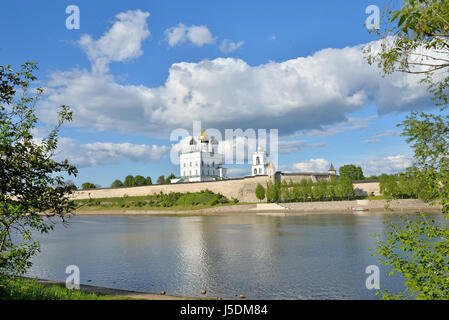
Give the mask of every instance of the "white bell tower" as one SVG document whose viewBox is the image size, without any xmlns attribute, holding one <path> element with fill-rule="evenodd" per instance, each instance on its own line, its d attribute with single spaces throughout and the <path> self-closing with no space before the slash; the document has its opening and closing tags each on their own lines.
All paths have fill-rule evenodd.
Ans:
<svg viewBox="0 0 449 320">
<path fill-rule="evenodd" d="M 264 150 L 263 150 L 259 147 L 257 151 L 253 154 L 252 164 L 251 173 L 252 171 L 252 176 L 259 175 L 263 175 L 267 174 L 266 170 L 267 164 L 267 156 Z"/>
</svg>

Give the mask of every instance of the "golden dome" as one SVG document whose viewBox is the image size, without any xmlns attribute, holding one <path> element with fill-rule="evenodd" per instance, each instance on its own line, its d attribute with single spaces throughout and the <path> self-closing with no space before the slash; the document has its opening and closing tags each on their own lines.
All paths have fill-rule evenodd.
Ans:
<svg viewBox="0 0 449 320">
<path fill-rule="evenodd" d="M 200 136 L 199 136 L 198 140 L 202 142 L 209 142 L 209 137 L 205 131 L 205 129 L 203 129 Z"/>
</svg>

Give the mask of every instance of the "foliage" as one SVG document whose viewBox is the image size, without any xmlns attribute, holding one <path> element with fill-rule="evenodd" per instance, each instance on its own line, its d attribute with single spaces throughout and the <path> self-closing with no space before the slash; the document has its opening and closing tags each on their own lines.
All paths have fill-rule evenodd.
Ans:
<svg viewBox="0 0 449 320">
<path fill-rule="evenodd" d="M 116 188 L 123 187 L 124 185 L 121 180 L 117 179 L 115 180 L 114 180 L 110 187 L 112 188 Z"/>
<path fill-rule="evenodd" d="M 134 178 L 133 186 L 141 186 L 146 185 L 146 180 L 143 176 L 139 175 L 136 175 Z"/>
<path fill-rule="evenodd" d="M 31 89 L 31 83 L 37 79 L 33 73 L 38 69 L 35 63 L 26 62 L 19 72 L 15 72 L 8 66 L 0 66 L 0 274 L 12 273 L 17 274 L 25 272 L 27 268 L 31 266 L 30 257 L 39 250 L 39 243 L 32 240 L 32 230 L 46 234 L 53 226 L 44 220 L 45 215 L 63 217 L 74 209 L 74 203 L 68 199 L 75 187 L 71 184 L 65 184 L 62 174 L 77 176 L 77 170 L 65 160 L 61 162 L 53 160 L 58 143 L 58 131 L 63 122 L 71 120 L 72 114 L 67 106 L 62 106 L 58 114 L 58 122 L 54 129 L 45 138 L 38 140 L 34 138 L 33 134 L 38 123 L 35 106 L 43 92 L 41 88 Z"/>
<path fill-rule="evenodd" d="M 165 175 L 160 175 L 162 176 L 159 176 L 157 180 L 157 184 L 165 184 L 166 182 Z"/>
<path fill-rule="evenodd" d="M 220 193 L 214 193 L 208 190 L 203 190 L 205 191 L 190 193 L 177 193 L 172 192 L 167 194 L 161 192 L 145 196 L 129 196 L 110 198 L 104 198 L 89 200 L 76 200 L 76 204 L 80 207 L 88 206 L 91 209 L 105 209 L 109 210 L 114 209 L 126 209 L 130 208 L 135 209 L 140 209 L 169 208 L 178 210 L 189 209 L 196 209 L 232 203 L 231 201 Z M 233 200 L 233 203 L 237 203 L 238 201 Z"/>
<path fill-rule="evenodd" d="M 410 74 L 421 75 L 420 80 L 427 85 L 428 91 L 433 94 L 436 105 L 440 107 L 440 113 L 446 110 L 449 99 L 449 41 L 449 2 L 445 0 L 404 0 L 400 9 L 384 9 L 386 24 L 377 32 L 383 39 L 380 48 L 373 44 L 368 45 L 364 49 L 368 63 L 377 65 L 385 75 L 398 71 Z M 382 263 L 389 266 L 405 278 L 406 293 L 393 294 L 383 291 L 383 298 L 388 299 L 416 298 L 421 299 L 447 299 L 449 295 L 448 260 L 448 239 L 449 233 L 447 224 L 426 221 L 423 215 L 419 220 L 404 218 L 398 223 L 390 223 L 382 239 L 377 242 L 377 254 L 383 257 Z M 440 202 L 443 207 L 443 214 L 449 218 L 448 117 L 440 114 L 430 114 L 413 112 L 399 126 L 403 127 L 403 134 L 414 151 L 415 167 L 404 176 L 389 177 L 385 176 L 381 177 L 381 186 L 386 193 L 393 197 L 399 194 L 408 196 L 414 194 L 427 201 Z"/>
<path fill-rule="evenodd" d="M 86 183 L 83 183 L 81 187 L 82 187 L 83 190 L 96 189 L 96 185 L 92 183 L 88 182 L 84 182 Z"/>
<path fill-rule="evenodd" d="M 294 202 L 317 201 L 346 200 L 354 199 L 355 197 L 354 189 L 351 180 L 346 177 L 339 178 L 338 181 L 335 177 L 331 177 L 329 180 L 321 179 L 314 183 L 311 179 L 303 179 L 298 183 L 294 183 L 290 180 L 288 184 L 285 180 L 281 183 L 278 182 L 274 183 L 270 181 L 267 183 L 266 196 L 268 202 Z"/>
<path fill-rule="evenodd" d="M 127 175 L 129 176 L 126 176 L 123 183 L 125 187 L 129 187 L 134 186 L 134 177 L 131 175 Z"/>
<path fill-rule="evenodd" d="M 339 176 L 342 177 L 347 177 L 351 179 L 351 181 L 358 180 L 363 180 L 364 178 L 363 172 L 361 167 L 360 166 L 356 166 L 352 164 L 348 164 L 350 165 L 345 165 L 340 167 L 339 170 Z"/>
<path fill-rule="evenodd" d="M 125 187 L 140 186 L 151 185 L 152 183 L 151 177 L 146 177 L 146 178 L 140 175 L 133 176 L 128 174 L 125 178 L 123 183 L 118 179 L 114 180 L 110 187 L 112 188 Z"/>
<path fill-rule="evenodd" d="M 384 22 L 381 28 L 373 31 L 383 39 L 380 48 L 373 44 L 363 47 L 368 63 L 377 65 L 385 75 L 396 71 L 424 76 L 420 79 L 428 85 L 428 89 L 434 96 L 438 105 L 446 105 L 448 101 L 449 76 L 446 71 L 449 66 L 449 61 L 447 57 L 449 46 L 449 2 L 445 0 L 404 0 L 401 7 L 397 9 L 386 7 L 384 11 Z"/>
<path fill-rule="evenodd" d="M 175 179 L 177 177 L 172 173 L 166 178 L 165 183 L 167 184 L 171 183 L 171 179 Z"/>
<path fill-rule="evenodd" d="M 69 290 L 64 285 L 60 284 L 46 285 L 39 283 L 35 280 L 21 278 L 7 277 L 0 277 L 0 300 L 115 300 L 132 299 L 130 298 L 111 295 L 106 295 L 99 293 L 90 293 L 79 290 Z"/>
<path fill-rule="evenodd" d="M 380 263 L 391 268 L 390 276 L 396 272 L 400 274 L 405 278 L 406 291 L 395 294 L 390 293 L 388 290 L 380 290 L 383 299 L 407 299 L 411 298 L 420 299 L 429 299 L 434 300 L 441 299 L 445 300 L 449 299 L 449 228 L 445 225 L 438 224 L 432 219 L 429 221 L 423 213 L 417 217 L 406 216 L 401 218 L 401 223 L 394 222 L 391 218 L 388 222 L 385 233 L 381 234 L 376 242 L 376 256 L 380 257 Z"/>
<path fill-rule="evenodd" d="M 433 95 L 436 104 L 440 106 L 440 112 L 445 110 L 449 101 L 449 58 L 449 2 L 442 0 L 404 0 L 400 9 L 385 8 L 384 12 L 386 23 L 377 33 L 382 39 L 382 45 L 378 49 L 373 43 L 364 48 L 365 55 L 368 63 L 377 65 L 385 75 L 398 71 L 411 74 L 420 75 L 420 80 L 427 84 L 429 90 Z M 406 137 L 413 150 L 417 168 L 416 175 L 425 181 L 427 190 L 434 190 L 427 195 L 433 194 L 435 198 L 431 200 L 439 201 L 443 206 L 443 213 L 449 217 L 449 156 L 449 117 L 439 114 L 430 114 L 422 112 L 412 112 L 399 126 L 403 127 L 402 135 Z"/>
<path fill-rule="evenodd" d="M 255 192 L 257 199 L 259 199 L 261 202 L 265 197 L 265 188 L 260 184 L 258 184 L 256 188 Z"/>
</svg>

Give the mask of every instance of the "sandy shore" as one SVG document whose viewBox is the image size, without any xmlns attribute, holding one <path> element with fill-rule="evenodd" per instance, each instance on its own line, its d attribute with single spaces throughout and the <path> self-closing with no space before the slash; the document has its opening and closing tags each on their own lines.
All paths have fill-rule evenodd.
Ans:
<svg viewBox="0 0 449 320">
<path fill-rule="evenodd" d="M 389 203 L 385 200 L 363 200 L 341 201 L 305 202 L 270 204 L 263 203 L 225 206 L 195 210 L 98 210 L 89 210 L 77 211 L 75 215 L 206 215 L 229 214 L 265 214 L 270 213 L 287 215 L 329 213 L 353 213 L 352 208 L 362 208 L 367 210 L 359 213 L 373 212 L 374 213 L 407 213 L 422 212 L 437 213 L 441 210 L 441 206 L 434 206 L 417 199 L 403 199 L 401 200 L 393 200 Z M 387 204 L 390 209 L 386 208 Z"/>
</svg>

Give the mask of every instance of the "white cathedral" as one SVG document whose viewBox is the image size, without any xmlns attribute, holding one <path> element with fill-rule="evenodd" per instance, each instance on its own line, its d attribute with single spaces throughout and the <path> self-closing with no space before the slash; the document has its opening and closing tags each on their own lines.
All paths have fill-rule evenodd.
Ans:
<svg viewBox="0 0 449 320">
<path fill-rule="evenodd" d="M 227 170 L 222 166 L 223 162 L 223 154 L 218 152 L 218 142 L 213 136 L 211 140 L 204 129 L 196 141 L 193 136 L 190 141 L 187 149 L 183 150 L 180 156 L 180 178 L 171 179 L 171 183 L 192 182 L 209 181 L 222 180 L 227 178 Z M 253 155 L 251 172 L 253 176 L 260 175 L 275 175 L 275 168 L 269 160 L 268 156 L 264 150 L 260 148 Z"/>
<path fill-rule="evenodd" d="M 221 180 L 226 178 L 226 168 L 222 168 L 223 159 L 223 155 L 218 152 L 218 141 L 214 138 L 210 139 L 204 129 L 203 130 L 197 140 L 192 137 L 189 143 L 188 149 L 183 151 L 180 156 L 180 177 L 171 180 L 171 183 L 208 181 Z"/>
</svg>

